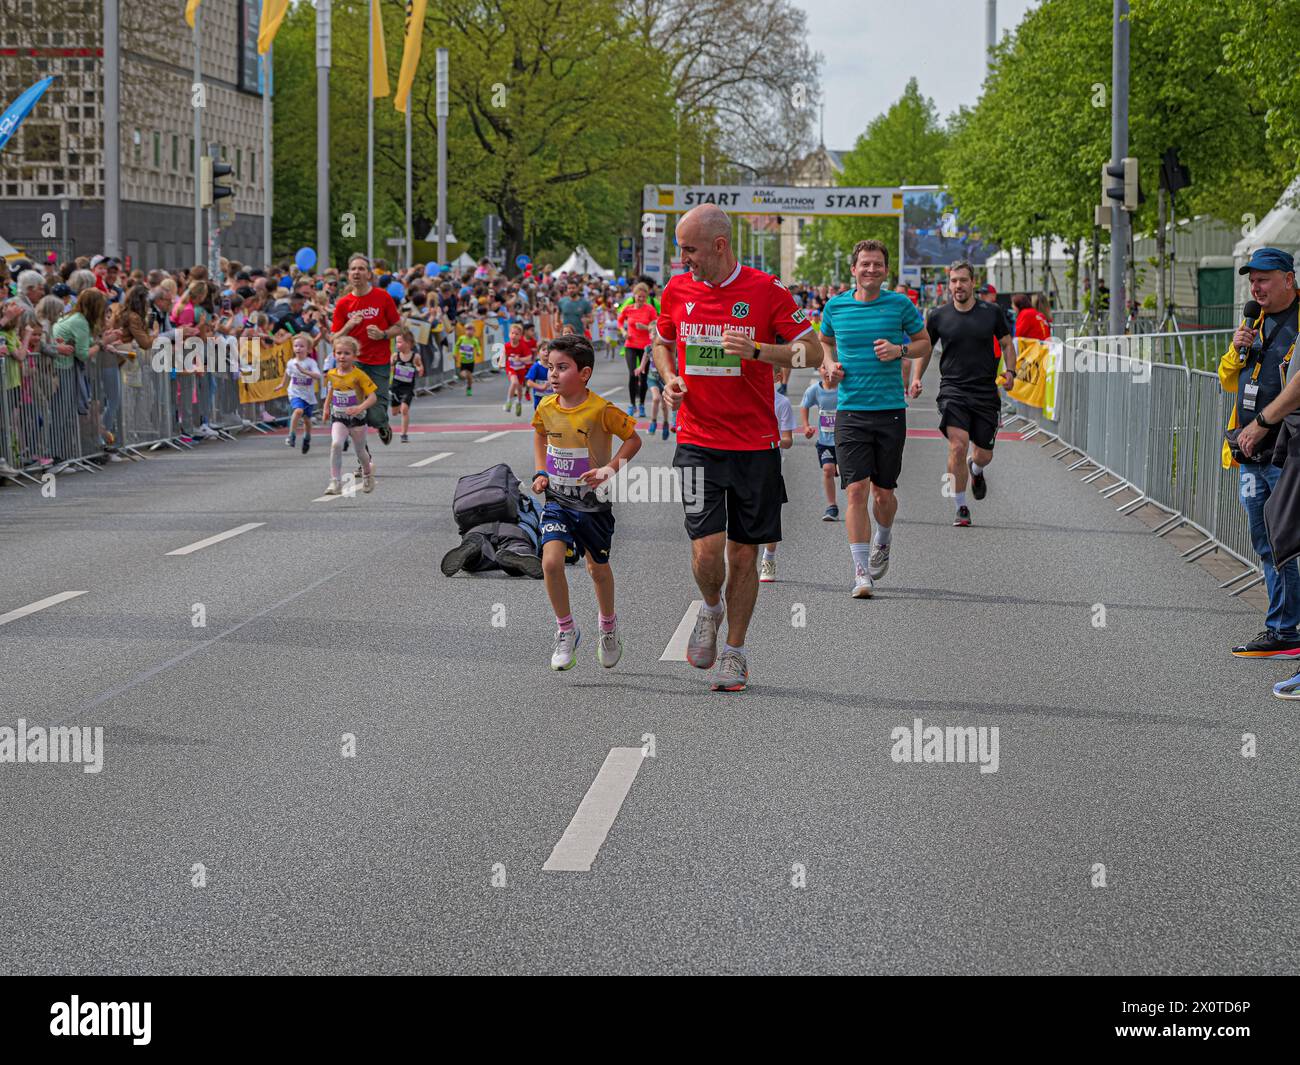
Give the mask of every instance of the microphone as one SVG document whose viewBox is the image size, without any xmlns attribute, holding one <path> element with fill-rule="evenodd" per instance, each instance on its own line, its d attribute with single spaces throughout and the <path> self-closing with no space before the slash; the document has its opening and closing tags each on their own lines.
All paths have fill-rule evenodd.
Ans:
<svg viewBox="0 0 1300 1065">
<path fill-rule="evenodd" d="M 1243 306 L 1243 317 L 1242 328 L 1252 328 L 1253 324 L 1260 314 L 1262 309 L 1260 304 L 1254 300 L 1250 300 Z M 1246 352 L 1238 348 L 1238 353 L 1243 359 L 1246 355 Z"/>
</svg>

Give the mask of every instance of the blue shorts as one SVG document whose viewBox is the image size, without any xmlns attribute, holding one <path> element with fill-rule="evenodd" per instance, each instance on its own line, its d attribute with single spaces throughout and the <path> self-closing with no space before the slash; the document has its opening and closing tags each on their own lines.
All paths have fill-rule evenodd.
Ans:
<svg viewBox="0 0 1300 1065">
<path fill-rule="evenodd" d="M 306 417 L 310 419 L 314 415 L 315 405 L 309 401 L 295 397 L 290 400 L 290 406 L 291 410 L 301 410 L 305 412 Z"/>
<path fill-rule="evenodd" d="M 832 445 L 825 445 L 817 442 L 816 447 L 819 465 L 823 467 L 837 463 L 835 447 Z"/>
<path fill-rule="evenodd" d="M 607 565 L 612 544 L 614 517 L 612 511 L 589 512 L 573 510 L 553 501 L 546 501 L 541 516 L 541 545 L 558 540 L 566 545 L 566 563 L 574 563 L 585 554 L 594 563 Z"/>
</svg>

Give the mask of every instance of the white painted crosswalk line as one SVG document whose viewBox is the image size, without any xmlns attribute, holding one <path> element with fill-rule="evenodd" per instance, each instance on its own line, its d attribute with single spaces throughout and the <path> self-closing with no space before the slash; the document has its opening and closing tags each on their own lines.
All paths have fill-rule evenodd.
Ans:
<svg viewBox="0 0 1300 1065">
<path fill-rule="evenodd" d="M 187 555 L 237 536 L 262 526 L 266 523 L 260 522 L 248 523 L 222 533 L 174 550 L 167 553 L 168 556 Z"/>
<path fill-rule="evenodd" d="M 429 465 L 454 454 L 450 452 L 442 452 L 409 464 L 409 468 L 417 468 Z"/>
<path fill-rule="evenodd" d="M 0 615 L 0 625 L 4 625 L 71 599 L 87 594 L 86 590 L 62 592 L 30 604 L 15 609 Z"/>
<path fill-rule="evenodd" d="M 568 826 L 544 866 L 544 871 L 589 871 L 621 808 L 644 758 L 642 747 L 620 747 L 611 749 Z"/>
<path fill-rule="evenodd" d="M 608 397 L 618 392 L 623 390 L 625 386 L 619 385 L 600 394 L 605 397 Z"/>
<path fill-rule="evenodd" d="M 476 439 L 473 443 L 485 443 L 506 435 L 516 430 L 504 430 L 491 433 Z"/>
<path fill-rule="evenodd" d="M 664 661 L 686 661 L 686 647 L 700 609 L 703 605 L 703 599 L 691 602 L 659 660 Z"/>
</svg>

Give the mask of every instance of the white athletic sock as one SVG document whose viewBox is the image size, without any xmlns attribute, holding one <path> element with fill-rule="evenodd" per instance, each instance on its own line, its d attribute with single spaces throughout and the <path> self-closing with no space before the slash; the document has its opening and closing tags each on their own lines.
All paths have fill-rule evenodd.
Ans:
<svg viewBox="0 0 1300 1065">
<path fill-rule="evenodd" d="M 745 649 L 743 645 L 739 647 L 733 647 L 732 645 L 724 643 L 724 651 L 729 651 L 738 653 L 743 657 L 745 654 Z"/>
<path fill-rule="evenodd" d="M 977 476 L 983 473 L 985 468 L 972 460 L 970 469 L 973 474 Z"/>
<path fill-rule="evenodd" d="M 871 549 L 871 543 L 851 543 L 850 547 L 855 570 L 860 567 L 865 570 L 869 565 Z"/>
<path fill-rule="evenodd" d="M 955 505 L 958 509 L 967 505 L 966 492 L 962 491 L 955 493 Z"/>
<path fill-rule="evenodd" d="M 892 527 L 877 524 L 875 534 L 874 541 L 877 545 L 884 546 L 890 544 L 892 537 Z"/>
<path fill-rule="evenodd" d="M 762 554 L 763 561 L 772 561 L 776 558 L 776 553 L 773 549 L 764 548 Z"/>
<path fill-rule="evenodd" d="M 717 604 L 711 607 L 706 602 L 701 607 L 701 612 L 705 612 L 717 617 L 721 617 L 724 609 L 722 601 L 720 599 Z"/>
</svg>

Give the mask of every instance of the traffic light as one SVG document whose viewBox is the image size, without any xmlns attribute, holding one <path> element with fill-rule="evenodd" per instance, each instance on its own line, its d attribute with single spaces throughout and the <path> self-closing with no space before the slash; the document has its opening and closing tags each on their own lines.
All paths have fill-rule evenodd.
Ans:
<svg viewBox="0 0 1300 1065">
<path fill-rule="evenodd" d="M 1139 183 L 1138 160 L 1134 157 L 1126 157 L 1117 165 L 1103 165 L 1102 174 L 1104 196 L 1108 206 L 1117 202 L 1124 210 L 1135 212 L 1145 199 L 1140 189 Z M 1109 179 L 1117 179 L 1119 184 L 1111 184 Z"/>
<path fill-rule="evenodd" d="M 216 183 L 217 179 L 226 178 L 233 172 L 233 167 L 226 163 L 214 160 L 211 156 L 205 154 L 201 158 L 200 186 L 201 204 L 205 208 L 214 206 L 217 201 L 234 195 L 234 189 L 229 185 Z"/>
</svg>

